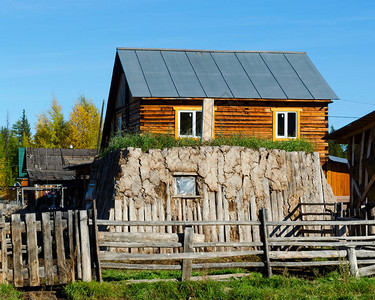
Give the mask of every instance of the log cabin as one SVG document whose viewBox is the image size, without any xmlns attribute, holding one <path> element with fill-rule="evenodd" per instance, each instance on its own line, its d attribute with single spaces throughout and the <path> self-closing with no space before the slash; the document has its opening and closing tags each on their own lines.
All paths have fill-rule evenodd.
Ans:
<svg viewBox="0 0 375 300">
<path fill-rule="evenodd" d="M 206 135 L 214 137 L 220 135 L 243 134 L 275 140 L 304 138 L 313 142 L 323 164 L 328 156 L 328 143 L 323 138 L 328 132 L 328 104 L 338 98 L 308 57 L 305 52 L 222 51 L 163 49 L 117 48 L 103 131 L 102 148 L 107 146 L 111 137 L 124 131 L 139 133 L 147 132 L 169 134 L 179 137 L 188 137 L 197 138 Z"/>
<path fill-rule="evenodd" d="M 373 146 L 375 137 L 375 110 L 359 119 L 335 131 L 327 136 L 327 140 L 334 140 L 336 144 L 348 144 L 348 165 L 350 176 L 350 208 L 358 208 L 368 203 L 375 207 L 375 147 Z"/>
</svg>

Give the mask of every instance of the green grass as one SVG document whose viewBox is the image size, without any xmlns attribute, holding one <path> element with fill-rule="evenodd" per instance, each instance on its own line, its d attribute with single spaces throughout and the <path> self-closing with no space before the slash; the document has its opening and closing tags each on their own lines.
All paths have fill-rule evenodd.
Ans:
<svg viewBox="0 0 375 300">
<path fill-rule="evenodd" d="M 283 141 L 273 141 L 268 139 L 264 139 L 252 136 L 242 135 L 220 136 L 209 142 L 205 142 L 199 139 L 183 138 L 175 139 L 173 136 L 165 134 L 158 134 L 146 133 L 141 135 L 137 134 L 124 134 L 120 137 L 116 136 L 112 138 L 107 148 L 102 151 L 101 156 L 105 156 L 109 153 L 116 150 L 129 147 L 140 148 L 144 151 L 152 149 L 160 149 L 176 147 L 203 146 L 220 146 L 224 145 L 231 146 L 239 146 L 254 149 L 264 148 L 269 149 L 279 149 L 289 151 L 303 151 L 310 153 L 314 151 L 314 146 L 312 142 L 304 139 L 291 139 Z"/>
<path fill-rule="evenodd" d="M 0 284 L 0 299 L 10 299 L 8 300 L 15 299 L 22 299 L 21 294 L 20 292 L 11 285 L 4 284 Z"/>
<path fill-rule="evenodd" d="M 65 296 L 69 299 L 180 299 L 375 299 L 375 278 L 361 278 L 357 280 L 346 276 L 341 276 L 339 272 L 333 272 L 323 277 L 308 279 L 304 279 L 290 276 L 287 274 L 274 276 L 271 278 L 264 278 L 260 273 L 249 273 L 249 276 L 238 279 L 233 279 L 226 281 L 215 281 L 209 280 L 198 282 L 164 282 L 127 284 L 125 279 L 118 281 L 106 281 L 102 284 L 95 282 L 86 283 L 82 282 L 78 282 L 70 284 L 65 287 Z M 147 272 L 138 272 L 108 271 L 102 275 L 107 280 L 111 278 L 117 272 L 124 278 L 131 279 L 147 277 Z M 157 275 L 153 272 L 150 272 L 155 276 L 161 278 L 170 276 L 162 272 Z M 131 274 L 135 275 L 133 277 L 129 276 Z"/>
</svg>

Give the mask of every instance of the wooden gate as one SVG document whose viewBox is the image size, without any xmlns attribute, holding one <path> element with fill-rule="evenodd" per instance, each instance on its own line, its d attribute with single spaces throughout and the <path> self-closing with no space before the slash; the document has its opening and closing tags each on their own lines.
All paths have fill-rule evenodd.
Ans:
<svg viewBox="0 0 375 300">
<path fill-rule="evenodd" d="M 91 273 L 92 269 L 90 244 L 89 242 L 88 211 L 69 210 L 65 211 L 59 211 L 39 213 L 13 214 L 10 221 L 0 223 L 0 239 L 1 253 L 0 257 L 1 261 L 0 277 L 2 283 L 11 283 L 17 287 L 47 285 L 63 284 L 74 281 L 78 279 L 91 280 Z"/>
</svg>

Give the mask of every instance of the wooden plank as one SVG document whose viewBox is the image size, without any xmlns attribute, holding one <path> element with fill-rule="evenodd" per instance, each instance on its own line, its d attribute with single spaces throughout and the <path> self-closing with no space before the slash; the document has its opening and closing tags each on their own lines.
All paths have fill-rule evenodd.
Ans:
<svg viewBox="0 0 375 300">
<path fill-rule="evenodd" d="M 116 261 L 139 260 L 171 260 L 194 259 L 206 259 L 221 258 L 230 257 L 243 256 L 256 255 L 263 254 L 263 251 L 257 251 L 243 251 L 221 252 L 210 252 L 188 253 L 174 253 L 154 254 L 122 253 L 118 253 L 103 251 L 100 252 L 100 259 L 104 261 Z"/>
<path fill-rule="evenodd" d="M 18 214 L 12 214 L 11 219 L 12 224 L 11 225 L 12 236 L 13 254 L 13 282 L 16 288 L 17 287 L 22 287 L 24 282 L 23 280 L 22 267 L 23 269 L 22 248 L 21 226 L 20 215 Z"/>
<path fill-rule="evenodd" d="M 94 259 L 96 269 L 95 270 L 96 276 L 96 280 L 102 283 L 102 278 L 101 265 L 99 257 L 99 250 L 98 235 L 97 216 L 96 199 L 94 199 L 93 202 L 93 229 L 92 231 L 93 235 L 93 239 L 92 244 L 93 244 L 95 260 Z"/>
<path fill-rule="evenodd" d="M 345 250 L 324 250 L 320 251 L 270 251 L 269 254 L 271 259 L 305 259 L 310 258 L 308 259 L 317 258 L 343 258 L 347 256 L 347 251 Z"/>
<path fill-rule="evenodd" d="M 88 220 L 87 211 L 85 210 L 81 210 L 80 212 L 79 210 L 80 224 L 80 230 L 81 244 L 82 266 L 82 280 L 85 281 L 92 281 L 91 263 L 90 242 L 88 226 Z"/>
<path fill-rule="evenodd" d="M 71 210 L 69 210 L 67 215 L 68 219 L 68 229 L 69 247 L 69 255 L 71 262 L 73 262 L 72 270 L 73 269 L 74 271 L 74 236 L 73 217 L 73 211 Z M 75 272 L 72 272 L 72 278 L 71 276 L 72 281 L 75 281 Z"/>
<path fill-rule="evenodd" d="M 44 212 L 46 213 L 42 213 L 42 225 L 43 245 L 44 261 L 44 265 L 46 284 L 49 285 L 53 285 L 54 283 L 53 261 L 52 250 L 52 239 L 51 230 L 50 213 L 48 212 Z"/>
<path fill-rule="evenodd" d="M 271 266 L 274 267 L 279 267 L 283 268 L 288 267 L 315 267 L 330 266 L 335 265 L 340 266 L 349 262 L 347 262 L 343 260 L 339 260 L 335 261 L 330 260 L 328 261 L 304 261 L 292 262 L 288 261 L 276 262 L 275 261 L 271 262 Z"/>
<path fill-rule="evenodd" d="M 7 277 L 8 269 L 7 247 L 6 230 L 6 228 L 2 228 L 1 231 L 1 256 L 2 270 L 1 283 L 5 284 L 8 283 Z"/>
<path fill-rule="evenodd" d="M 257 221 L 258 217 L 257 216 L 257 208 L 255 196 L 253 189 L 250 192 L 250 205 L 251 221 Z M 260 237 L 259 226 L 251 226 L 252 230 L 252 235 L 254 242 L 258 242 L 260 241 Z"/>
<path fill-rule="evenodd" d="M 181 265 L 171 265 L 163 264 L 165 265 L 151 264 L 135 264 L 115 263 L 102 263 L 102 268 L 117 269 L 139 270 L 181 270 Z"/>
<path fill-rule="evenodd" d="M 81 248 L 79 224 L 79 212 L 80 211 L 76 210 L 74 212 L 74 217 L 75 245 L 76 258 L 77 272 L 77 277 L 78 279 L 82 279 L 82 267 L 81 252 Z"/>
<path fill-rule="evenodd" d="M 184 234 L 178 233 L 154 233 L 150 232 L 150 233 L 145 232 L 141 233 L 129 233 L 121 232 L 123 233 L 111 232 L 98 232 L 98 238 L 99 242 L 111 242 L 144 243 L 175 243 L 183 241 Z M 193 243 L 200 243 L 204 242 L 205 236 L 202 234 L 194 234 L 193 239 Z"/>
<path fill-rule="evenodd" d="M 260 225 L 260 221 L 231 221 L 227 220 L 223 221 L 217 220 L 211 221 L 213 220 L 193 221 L 130 221 L 124 222 L 126 221 L 103 220 L 98 220 L 98 225 L 111 226 L 142 226 L 140 225 L 147 226 L 182 226 L 209 225 L 213 226 L 220 225 L 230 225 L 234 226 L 243 225 Z M 375 220 L 372 220 L 373 224 L 375 225 Z M 291 222 L 296 222 L 295 220 Z"/>
<path fill-rule="evenodd" d="M 29 282 L 30 286 L 39 286 L 40 282 L 39 275 L 39 271 L 38 248 L 37 241 L 36 222 L 36 218 L 35 213 L 30 213 L 25 215 L 26 226 L 27 230 L 27 248 L 28 256 L 29 278 Z"/>
<path fill-rule="evenodd" d="M 62 215 L 61 211 L 56 211 L 55 214 L 55 228 L 56 250 L 57 263 L 58 271 L 58 277 L 59 283 L 64 284 L 68 283 L 67 282 L 67 276 L 69 272 L 68 271 L 65 258 L 65 249 L 63 236 L 62 219 Z"/>
<path fill-rule="evenodd" d="M 193 243 L 193 238 L 194 234 L 193 229 L 192 227 L 185 227 L 184 232 L 184 240 L 183 247 L 184 253 L 190 253 L 194 252 Z M 182 281 L 189 281 L 191 276 L 192 270 L 192 260 L 190 259 L 184 259 L 182 263 Z"/>
<path fill-rule="evenodd" d="M 370 182 L 367 185 L 363 193 L 360 198 L 360 202 L 359 200 L 357 207 L 358 208 L 362 205 L 364 201 L 367 196 L 368 193 L 373 185 L 375 181 L 375 173 L 371 178 Z"/>
<path fill-rule="evenodd" d="M 217 215 L 217 219 L 220 221 L 224 220 L 223 207 L 223 205 L 222 188 L 220 184 L 218 187 L 218 190 L 216 194 L 216 202 L 217 208 L 216 206 Z M 223 225 L 219 225 L 219 242 L 225 242 L 224 226 Z M 222 248 L 217 249 L 220 251 L 221 251 L 225 250 Z"/>
</svg>

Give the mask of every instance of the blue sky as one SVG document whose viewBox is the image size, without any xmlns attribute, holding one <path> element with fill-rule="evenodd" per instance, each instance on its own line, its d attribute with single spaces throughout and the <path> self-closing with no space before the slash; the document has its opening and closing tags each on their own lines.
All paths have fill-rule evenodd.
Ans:
<svg viewBox="0 0 375 300">
<path fill-rule="evenodd" d="M 5 126 L 7 113 L 11 125 L 21 116 L 24 108 L 33 129 L 37 115 L 48 110 L 54 95 L 63 107 L 64 114 L 67 119 L 76 98 L 81 95 L 91 98 L 99 108 L 103 99 L 107 100 L 111 79 L 116 47 L 181 48 L 192 49 L 305 51 L 341 100 L 336 101 L 329 106 L 330 124 L 337 129 L 356 119 L 339 117 L 360 117 L 375 109 L 374 55 L 375 43 L 375 1 L 315 0 L 217 1 L 122 0 L 100 1 L 72 0 L 58 1 L 0 0 L 0 126 Z"/>
</svg>

